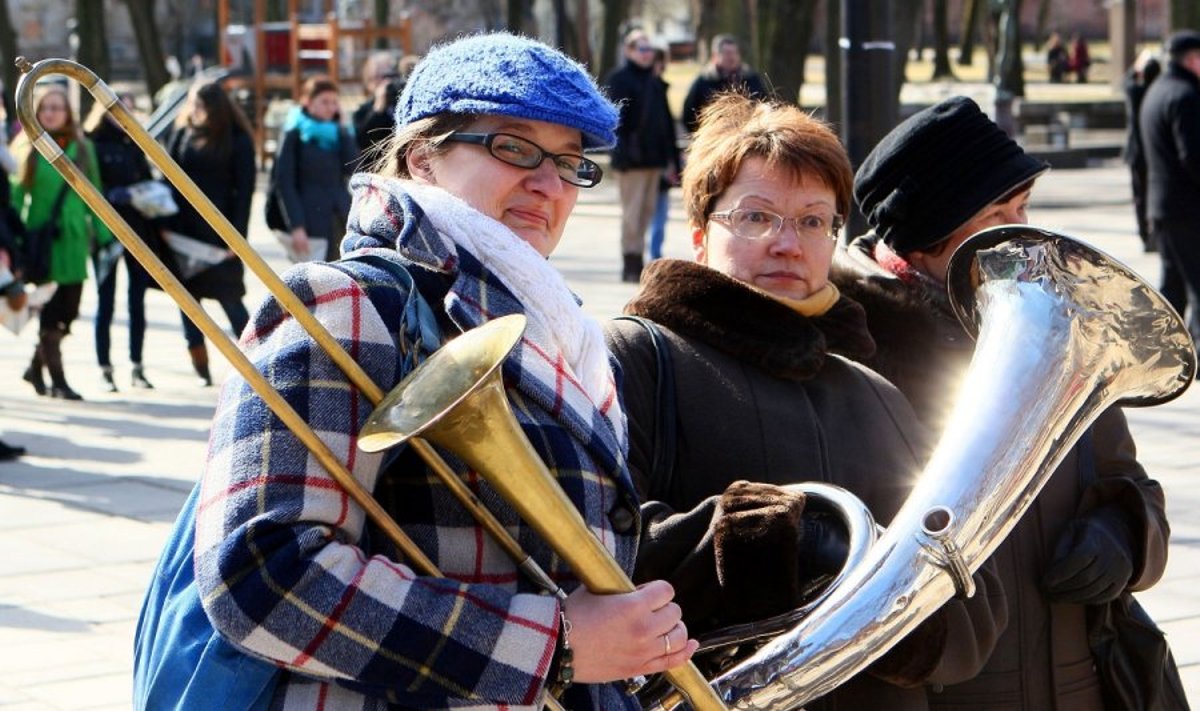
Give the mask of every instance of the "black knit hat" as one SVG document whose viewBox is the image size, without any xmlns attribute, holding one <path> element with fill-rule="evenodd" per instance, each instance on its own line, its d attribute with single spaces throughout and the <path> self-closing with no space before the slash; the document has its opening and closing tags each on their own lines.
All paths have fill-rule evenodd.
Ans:
<svg viewBox="0 0 1200 711">
<path fill-rule="evenodd" d="M 1181 30 L 1171 35 L 1166 42 L 1166 47 L 1168 55 L 1173 59 L 1177 59 L 1187 52 L 1200 49 L 1200 32 L 1193 30 Z"/>
<path fill-rule="evenodd" d="M 916 113 L 887 134 L 866 158 L 854 177 L 854 196 L 868 223 L 885 243 L 901 254 L 934 246 L 988 205 L 1049 169 L 1048 165 L 1029 156 L 968 97 L 956 96 Z"/>
</svg>

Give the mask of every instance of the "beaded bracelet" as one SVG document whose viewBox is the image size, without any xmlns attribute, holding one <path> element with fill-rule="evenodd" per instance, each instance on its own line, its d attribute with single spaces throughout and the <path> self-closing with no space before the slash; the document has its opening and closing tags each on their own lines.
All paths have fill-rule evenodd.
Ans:
<svg viewBox="0 0 1200 711">
<path fill-rule="evenodd" d="M 570 645 L 569 635 L 571 630 L 571 624 L 565 615 L 565 611 L 560 606 L 561 636 L 560 634 L 561 652 L 559 658 L 558 677 L 557 682 L 560 690 L 564 690 L 572 684 L 574 679 L 573 658 L 573 650 Z"/>
</svg>

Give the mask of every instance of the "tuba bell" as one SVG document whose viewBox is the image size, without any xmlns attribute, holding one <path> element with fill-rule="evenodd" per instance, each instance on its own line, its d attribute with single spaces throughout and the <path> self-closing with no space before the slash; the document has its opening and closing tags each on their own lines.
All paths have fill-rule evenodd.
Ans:
<svg viewBox="0 0 1200 711">
<path fill-rule="evenodd" d="M 1153 288 L 1119 261 L 1077 240 L 1036 227 L 1006 226 L 979 232 L 959 247 L 949 264 L 948 286 L 955 313 L 978 342 L 948 425 L 904 506 L 866 557 L 804 620 L 713 681 L 720 698 L 735 709 L 795 709 L 835 689 L 874 661 L 955 595 L 971 596 L 971 574 L 997 549 L 1077 440 L 1107 407 L 1159 405 L 1183 393 L 1196 375 L 1196 352 L 1181 318 Z"/>
<path fill-rule="evenodd" d="M 975 234 L 953 254 L 947 284 L 954 311 L 978 342 L 946 429 L 906 502 L 868 554 L 823 595 L 823 599 L 795 625 L 719 676 L 713 684 L 722 700 L 733 709 L 795 709 L 834 690 L 878 658 L 955 595 L 973 594 L 972 576 L 1011 531 L 1070 448 L 1102 412 L 1113 405 L 1148 406 L 1169 401 L 1184 392 L 1196 375 L 1196 352 L 1181 318 L 1153 288 L 1120 262 L 1079 241 L 1033 226 L 1002 226 Z M 682 700 L 669 694 L 647 708 L 674 708 Z"/>
</svg>

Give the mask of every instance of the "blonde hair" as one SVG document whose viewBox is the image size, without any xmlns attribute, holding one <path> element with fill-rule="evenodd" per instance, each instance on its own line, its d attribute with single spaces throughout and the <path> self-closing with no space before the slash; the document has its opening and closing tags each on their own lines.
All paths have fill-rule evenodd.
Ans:
<svg viewBox="0 0 1200 711">
<path fill-rule="evenodd" d="M 74 161 L 86 175 L 90 170 L 89 155 L 85 148 L 85 139 L 65 87 L 57 83 L 46 83 L 35 86 L 34 101 L 35 116 L 40 111 L 43 103 L 48 96 L 55 95 L 61 97 L 67 113 L 66 125 L 55 134 L 58 139 L 66 138 L 64 149 L 72 142 L 79 144 Z M 26 133 L 22 132 L 12 142 L 11 151 L 18 166 L 18 179 L 21 185 L 27 189 L 32 189 L 38 159 L 38 155 Z"/>
</svg>

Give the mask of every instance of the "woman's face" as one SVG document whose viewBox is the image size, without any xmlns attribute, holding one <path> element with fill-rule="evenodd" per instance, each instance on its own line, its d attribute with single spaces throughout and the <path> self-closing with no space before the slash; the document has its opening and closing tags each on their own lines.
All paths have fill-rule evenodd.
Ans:
<svg viewBox="0 0 1200 711">
<path fill-rule="evenodd" d="M 305 108 L 308 114 L 313 118 L 319 121 L 331 121 L 337 115 L 339 107 L 337 93 L 332 91 L 325 91 L 312 96 L 309 100 Z"/>
<path fill-rule="evenodd" d="M 46 94 L 39 103 L 36 114 L 39 123 L 47 132 L 53 132 L 61 130 L 67 126 L 69 118 L 69 105 L 64 95 L 55 91 Z"/>
<path fill-rule="evenodd" d="M 805 299 L 826 285 L 835 243 L 829 236 L 813 237 L 797 233 L 797 221 L 786 219 L 820 215 L 827 219 L 838 211 L 835 193 L 814 175 L 804 175 L 798 181 L 787 171 L 768 167 L 762 158 L 752 157 L 743 162 L 734 180 L 714 204 L 713 213 L 740 208 L 758 209 L 775 213 L 785 219 L 783 226 L 773 234 L 761 239 L 746 239 L 733 234 L 728 227 L 710 219 L 706 225 L 693 228 L 696 260 L 733 278 L 778 296 L 794 299 Z"/>
<path fill-rule="evenodd" d="M 416 152 L 408 157 L 410 172 L 417 180 L 437 185 L 462 199 L 477 210 L 507 226 L 542 255 L 548 257 L 556 248 L 577 198 L 579 188 L 563 181 L 557 173 L 552 160 L 545 160 L 535 169 L 526 169 L 510 165 L 492 156 L 484 145 L 448 142 L 446 150 L 435 154 Z M 550 153 L 582 154 L 582 137 L 579 130 L 548 122 L 490 115 L 479 118 L 461 132 L 466 133 L 508 133 L 528 140 Z"/>
</svg>

